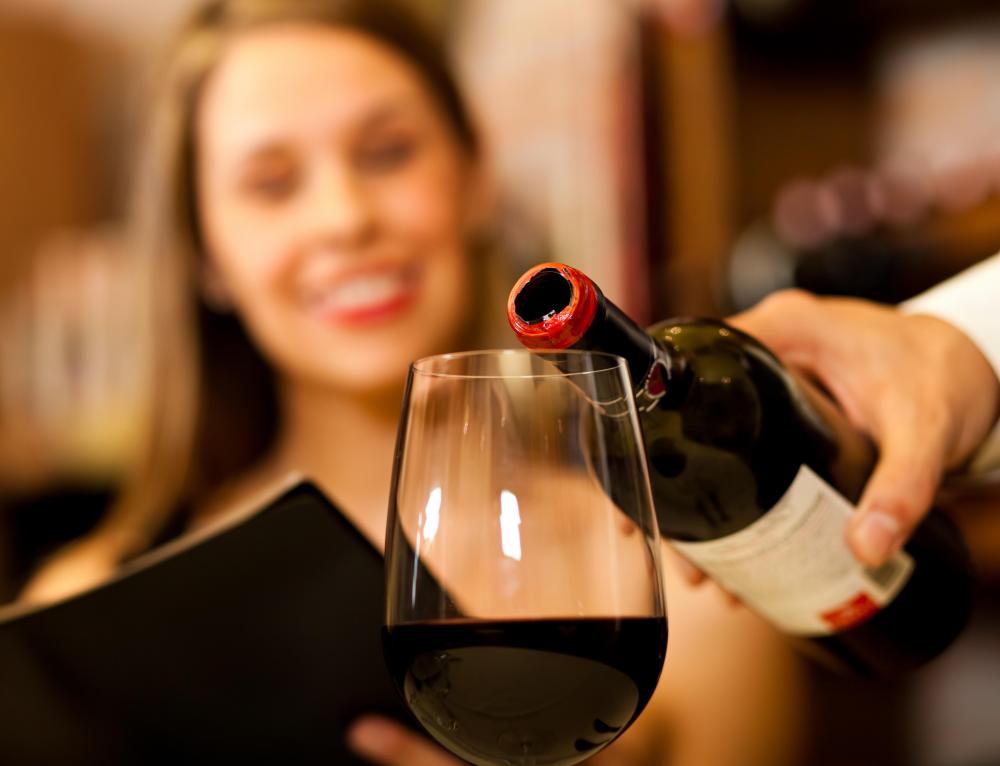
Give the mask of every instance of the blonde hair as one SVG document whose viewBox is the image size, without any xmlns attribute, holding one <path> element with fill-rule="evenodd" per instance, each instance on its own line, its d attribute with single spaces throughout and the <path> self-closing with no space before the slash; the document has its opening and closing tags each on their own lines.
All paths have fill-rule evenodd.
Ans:
<svg viewBox="0 0 1000 766">
<path fill-rule="evenodd" d="M 226 43 L 236 35 L 256 27 L 289 22 L 317 23 L 351 28 L 373 37 L 403 56 L 421 74 L 462 146 L 473 155 L 479 150 L 474 129 L 439 44 L 405 8 L 389 0 L 217 0 L 202 7 L 183 30 L 169 62 L 147 137 L 135 195 L 137 202 L 133 247 L 137 257 L 145 309 L 138 325 L 147 351 L 143 439 L 120 497 L 105 516 L 94 536 L 110 542 L 120 559 L 141 551 L 154 541 L 178 506 L 194 506 L 212 488 L 248 467 L 273 441 L 277 420 L 277 406 L 270 370 L 246 337 L 236 317 L 217 314 L 201 302 L 197 288 L 201 246 L 193 178 L 196 153 L 192 125 L 202 85 L 220 59 Z M 216 409 L 227 407 L 244 413 L 227 423 Z M 221 375 L 227 377 L 226 395 L 218 396 Z"/>
</svg>

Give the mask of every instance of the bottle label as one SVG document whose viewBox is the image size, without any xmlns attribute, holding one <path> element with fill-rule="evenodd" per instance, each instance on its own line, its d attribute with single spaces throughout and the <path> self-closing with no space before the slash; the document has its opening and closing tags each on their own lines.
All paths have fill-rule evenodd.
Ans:
<svg viewBox="0 0 1000 766">
<path fill-rule="evenodd" d="M 695 543 L 671 542 L 676 549 L 727 590 L 785 632 L 810 636 L 826 635 L 846 630 L 870 618 L 895 597 L 909 579 L 915 563 L 903 550 L 879 568 L 867 568 L 853 557 L 845 538 L 846 525 L 854 509 L 848 501 L 807 466 L 803 465 L 789 489 L 774 507 L 750 526 L 721 539 Z"/>
</svg>

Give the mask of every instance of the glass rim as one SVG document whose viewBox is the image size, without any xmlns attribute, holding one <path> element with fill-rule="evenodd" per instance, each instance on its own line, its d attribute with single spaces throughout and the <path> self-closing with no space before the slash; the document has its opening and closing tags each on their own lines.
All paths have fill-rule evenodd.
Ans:
<svg viewBox="0 0 1000 766">
<path fill-rule="evenodd" d="M 471 380 L 475 379 L 492 380 L 539 379 L 590 376 L 628 369 L 624 357 L 607 352 L 576 349 L 518 349 L 486 349 L 447 353 L 425 356 L 413 361 L 410 365 L 411 372 L 422 376 L 461 380 Z M 603 361 L 603 365 L 589 370 L 559 371 L 548 373 L 507 373 L 485 374 L 461 373 L 424 369 L 423 367 L 433 362 L 466 359 L 476 357 L 503 357 L 501 356 L 539 358 L 589 358 Z"/>
</svg>

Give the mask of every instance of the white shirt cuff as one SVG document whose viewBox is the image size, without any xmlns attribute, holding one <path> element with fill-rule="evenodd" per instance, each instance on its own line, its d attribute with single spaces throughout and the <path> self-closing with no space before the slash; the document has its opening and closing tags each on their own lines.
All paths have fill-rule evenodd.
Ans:
<svg viewBox="0 0 1000 766">
<path fill-rule="evenodd" d="M 932 289 L 900 305 L 900 309 L 909 314 L 927 314 L 945 320 L 965 333 L 978 347 L 990 363 L 1000 380 L 1000 255 L 997 255 L 936 286 Z M 968 465 L 968 473 L 982 473 L 1000 468 L 1000 421 L 972 457 Z"/>
</svg>

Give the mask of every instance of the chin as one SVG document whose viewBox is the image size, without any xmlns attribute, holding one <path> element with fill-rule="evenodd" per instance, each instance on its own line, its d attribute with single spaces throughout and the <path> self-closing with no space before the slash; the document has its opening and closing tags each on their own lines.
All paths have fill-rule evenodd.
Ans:
<svg viewBox="0 0 1000 766">
<path fill-rule="evenodd" d="M 411 360 L 409 357 L 388 359 L 363 359 L 359 356 L 357 365 L 349 370 L 329 370 L 322 376 L 332 389 L 340 390 L 356 396 L 374 396 L 402 390 L 406 381 Z"/>
<path fill-rule="evenodd" d="M 313 385 L 317 384 L 352 396 L 369 397 L 403 391 L 411 362 L 429 355 L 454 351 L 451 335 L 441 326 L 413 316 L 405 325 L 395 328 L 397 337 L 394 343 L 387 343 L 384 338 L 373 338 L 368 342 L 355 340 L 324 345 L 325 351 L 311 354 L 307 359 L 297 355 L 294 366 L 298 368 L 298 377 L 310 380 Z M 414 325 L 423 325 L 419 338 L 411 329 Z M 407 338 L 405 343 L 398 342 L 400 337 Z"/>
</svg>

